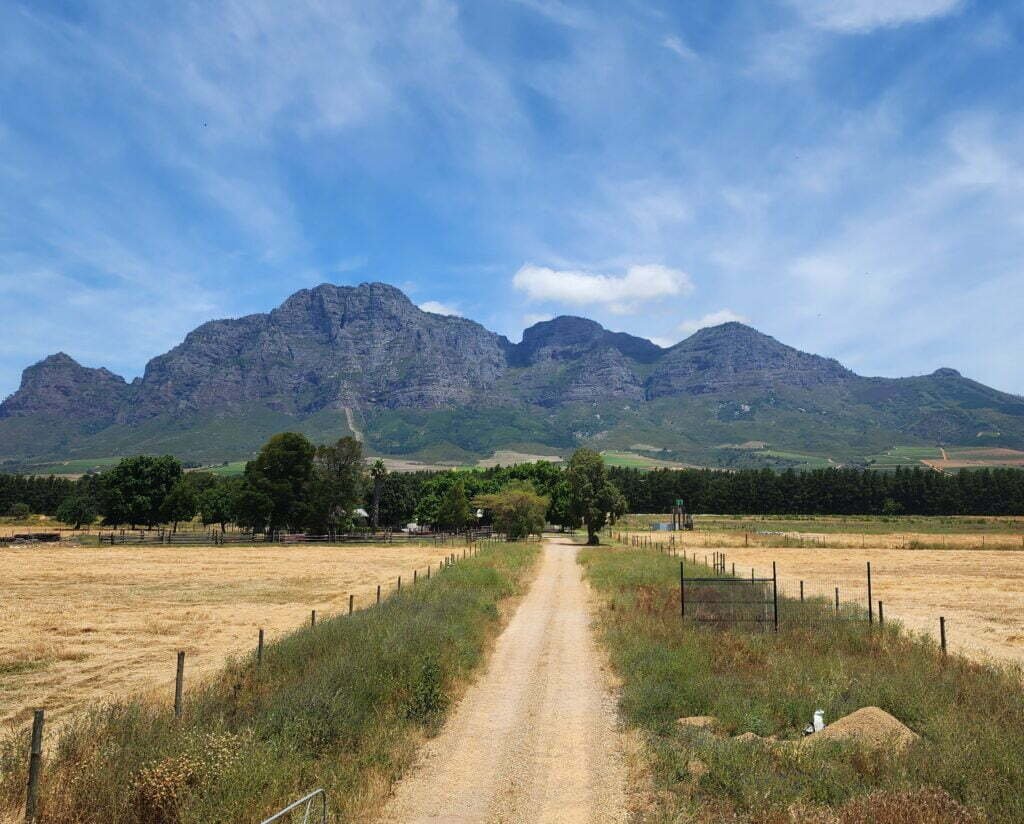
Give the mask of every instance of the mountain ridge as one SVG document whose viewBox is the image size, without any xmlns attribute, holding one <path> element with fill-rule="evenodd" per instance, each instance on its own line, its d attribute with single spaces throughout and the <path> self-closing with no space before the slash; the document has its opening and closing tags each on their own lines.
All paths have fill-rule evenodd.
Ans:
<svg viewBox="0 0 1024 824">
<path fill-rule="evenodd" d="M 731 322 L 700 330 L 667 349 L 643 338 L 609 330 L 592 320 L 567 314 L 529 327 L 518 344 L 470 319 L 424 312 L 396 287 L 374 282 L 353 286 L 321 285 L 297 291 L 269 312 L 209 321 L 190 331 L 180 344 L 150 360 L 141 376 L 129 382 L 105 369 L 84 367 L 63 352 L 25 368 L 20 388 L 0 404 L 0 460 L 21 461 L 63 457 L 91 449 L 161 449 L 170 444 L 185 454 L 219 457 L 213 433 L 232 429 L 224 457 L 248 454 L 267 430 L 307 426 L 327 438 L 346 431 L 353 412 L 363 419 L 371 449 L 405 454 L 435 447 L 464 455 L 524 444 L 565 449 L 579 443 L 619 445 L 632 438 L 681 455 L 707 453 L 711 444 L 759 440 L 826 448 L 846 457 L 901 440 L 1024 447 L 1024 399 L 977 383 L 944 366 L 923 377 L 885 378 L 859 376 L 835 360 L 797 350 L 747 325 Z"/>
</svg>

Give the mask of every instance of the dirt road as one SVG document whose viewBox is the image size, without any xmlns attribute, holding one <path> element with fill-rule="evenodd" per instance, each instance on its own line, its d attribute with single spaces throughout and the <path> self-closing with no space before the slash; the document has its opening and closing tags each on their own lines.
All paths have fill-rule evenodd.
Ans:
<svg viewBox="0 0 1024 824">
<path fill-rule="evenodd" d="M 606 667 L 591 632 L 587 589 L 576 561 L 577 548 L 566 542 L 546 542 L 538 577 L 498 641 L 485 673 L 469 690 L 438 737 L 426 745 L 417 765 L 399 786 L 384 811 L 383 822 L 555 822 L 595 824 L 626 821 L 624 739 L 617 730 L 615 702 Z"/>
</svg>

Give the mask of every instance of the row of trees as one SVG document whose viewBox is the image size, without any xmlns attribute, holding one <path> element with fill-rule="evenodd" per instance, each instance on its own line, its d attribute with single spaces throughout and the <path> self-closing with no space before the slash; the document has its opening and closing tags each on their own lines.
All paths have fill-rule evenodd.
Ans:
<svg viewBox="0 0 1024 824">
<path fill-rule="evenodd" d="M 640 470 L 605 467 L 599 454 L 579 449 L 565 466 L 545 462 L 477 471 L 389 473 L 379 460 L 367 467 L 360 443 L 349 437 L 319 448 L 300 435 L 287 432 L 272 438 L 238 478 L 224 478 L 202 472 L 185 472 L 173 457 L 129 457 L 108 472 L 76 481 L 0 475 L 0 513 L 15 509 L 55 515 L 68 524 L 81 525 L 101 516 L 107 524 L 147 525 L 172 524 L 199 516 L 205 524 L 234 524 L 255 530 L 328 532 L 348 529 L 358 508 L 366 509 L 374 526 L 398 528 L 412 522 L 455 531 L 478 523 L 477 510 L 484 510 L 483 521 L 517 534 L 530 534 L 543 522 L 575 528 L 585 524 L 592 538 L 605 519 L 626 512 L 667 512 L 678 498 L 693 512 L 768 514 L 821 514 L 1024 515 L 1024 471 L 1011 469 L 968 470 L 949 475 L 919 468 L 883 472 L 852 469 L 825 469 L 806 472 L 761 470 Z"/>
<path fill-rule="evenodd" d="M 683 499 L 690 511 L 729 514 L 858 514 L 971 515 L 1024 515 L 1024 471 L 1015 469 L 978 469 L 946 474 L 923 468 L 898 469 L 893 472 L 835 468 L 798 472 L 791 469 L 778 474 L 770 469 L 730 471 L 688 469 L 644 471 L 612 467 L 610 476 L 627 500 L 630 511 L 645 513 L 668 512 L 676 499 Z"/>
</svg>

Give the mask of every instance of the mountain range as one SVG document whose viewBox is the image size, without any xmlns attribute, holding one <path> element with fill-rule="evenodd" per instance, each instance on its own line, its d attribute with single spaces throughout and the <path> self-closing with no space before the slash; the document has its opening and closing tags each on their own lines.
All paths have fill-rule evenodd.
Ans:
<svg viewBox="0 0 1024 824">
<path fill-rule="evenodd" d="M 25 369 L 20 388 L 0 405 L 0 463 L 20 470 L 55 461 L 170 452 L 190 462 L 209 463 L 247 458 L 274 432 L 295 429 L 319 441 L 356 433 L 373 453 L 427 460 L 471 461 L 500 449 L 564 454 L 582 443 L 602 449 L 632 450 L 677 461 L 734 466 L 767 460 L 785 463 L 786 450 L 854 464 L 895 445 L 956 445 L 1024 448 L 1024 399 L 985 386 L 944 368 L 925 376 L 892 379 L 859 376 L 832 359 L 801 352 L 738 322 L 703 329 L 668 349 L 636 336 L 608 331 L 590 319 L 564 316 L 529 327 L 518 344 L 468 319 L 423 311 L 398 289 L 379 282 L 350 287 L 325 284 L 297 292 L 270 313 L 207 322 L 187 335 L 181 344 L 148 362 L 142 377 L 129 382 L 105 369 L 85 367 L 61 352 Z"/>
</svg>

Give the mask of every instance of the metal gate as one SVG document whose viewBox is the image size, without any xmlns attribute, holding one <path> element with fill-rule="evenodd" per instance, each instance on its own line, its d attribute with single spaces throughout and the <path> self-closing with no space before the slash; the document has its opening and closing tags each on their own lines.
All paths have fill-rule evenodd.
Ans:
<svg viewBox="0 0 1024 824">
<path fill-rule="evenodd" d="M 276 822 L 292 821 L 294 815 L 302 815 L 301 824 L 327 824 L 327 800 L 325 790 L 321 788 L 315 790 L 302 798 L 294 802 L 262 822 L 262 824 L 272 824 Z"/>
<path fill-rule="evenodd" d="M 680 609 L 682 619 L 698 623 L 735 625 L 750 624 L 777 631 L 779 622 L 777 577 L 774 564 L 772 578 L 746 578 L 723 575 L 714 577 L 686 577 L 685 561 L 680 562 Z"/>
</svg>

